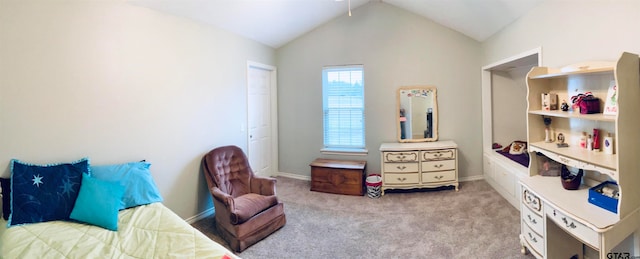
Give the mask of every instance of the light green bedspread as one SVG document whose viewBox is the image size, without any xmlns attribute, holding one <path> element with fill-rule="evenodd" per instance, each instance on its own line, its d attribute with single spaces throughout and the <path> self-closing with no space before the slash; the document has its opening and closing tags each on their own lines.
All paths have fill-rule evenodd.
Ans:
<svg viewBox="0 0 640 259">
<path fill-rule="evenodd" d="M 120 211 L 118 228 L 117 232 L 111 231 L 98 227 L 84 224 L 62 221 L 57 221 L 17 226 L 6 228 L 6 221 L 0 221 L 3 225 L 0 229 L 0 258 L 221 258 L 225 255 L 229 258 L 238 258 L 231 252 L 221 245 L 213 241 L 194 228 L 161 203 L 146 205 Z"/>
</svg>

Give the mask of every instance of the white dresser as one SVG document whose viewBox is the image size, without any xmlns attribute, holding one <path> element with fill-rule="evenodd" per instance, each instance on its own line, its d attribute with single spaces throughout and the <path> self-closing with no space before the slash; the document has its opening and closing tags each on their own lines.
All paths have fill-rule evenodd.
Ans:
<svg viewBox="0 0 640 259">
<path fill-rule="evenodd" d="M 459 183 L 458 176 L 457 144 L 452 141 L 438 141 L 434 142 L 406 143 L 383 143 L 380 147 L 381 154 L 382 194 L 383 196 L 386 189 L 434 188 L 444 186 L 454 186 L 457 192 Z"/>
</svg>

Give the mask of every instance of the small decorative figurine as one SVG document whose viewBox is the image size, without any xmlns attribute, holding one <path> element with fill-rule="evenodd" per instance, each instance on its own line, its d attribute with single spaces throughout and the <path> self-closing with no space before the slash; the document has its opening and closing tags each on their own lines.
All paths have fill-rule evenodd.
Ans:
<svg viewBox="0 0 640 259">
<path fill-rule="evenodd" d="M 550 126 L 552 119 L 548 117 L 543 117 L 543 121 L 545 125 L 545 142 L 553 142 L 553 138 L 551 135 L 549 124 Z"/>
<path fill-rule="evenodd" d="M 563 111 L 567 111 L 569 110 L 569 106 L 566 101 L 567 100 L 563 100 L 562 104 L 561 105 L 561 110 Z"/>
<path fill-rule="evenodd" d="M 557 138 L 557 147 L 568 147 L 568 144 L 563 141 L 565 141 L 565 137 L 562 133 L 558 133 Z"/>
</svg>

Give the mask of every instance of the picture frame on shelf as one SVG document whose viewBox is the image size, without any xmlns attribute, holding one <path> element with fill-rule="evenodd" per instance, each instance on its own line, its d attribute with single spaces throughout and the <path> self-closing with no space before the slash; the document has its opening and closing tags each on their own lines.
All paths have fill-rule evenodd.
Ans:
<svg viewBox="0 0 640 259">
<path fill-rule="evenodd" d="M 603 114 L 606 115 L 616 115 L 618 110 L 617 99 L 617 86 L 615 80 L 611 80 L 608 90 L 606 99 L 604 101 L 604 107 Z"/>
</svg>

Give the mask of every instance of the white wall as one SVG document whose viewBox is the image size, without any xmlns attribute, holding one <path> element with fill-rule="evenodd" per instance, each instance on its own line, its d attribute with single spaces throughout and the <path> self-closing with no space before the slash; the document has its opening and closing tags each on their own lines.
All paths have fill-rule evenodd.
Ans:
<svg viewBox="0 0 640 259">
<path fill-rule="evenodd" d="M 366 157 L 338 157 L 342 159 L 366 159 L 368 173 L 380 172 L 380 160 L 379 145 L 384 142 L 397 142 L 396 127 L 396 91 L 400 86 L 429 85 L 437 87 L 439 119 L 439 138 L 443 140 L 455 140 L 460 146 L 460 177 L 477 176 L 482 175 L 481 151 L 481 82 L 479 73 L 481 53 L 480 44 L 476 41 L 415 14 L 399 9 L 388 4 L 374 1 L 353 10 L 351 17 L 344 15 L 300 37 L 277 50 L 279 116 L 279 159 L 280 171 L 306 177 L 310 175 L 309 163 L 322 155 L 319 150 L 323 147 L 322 92 L 321 68 L 326 65 L 363 64 L 365 76 L 366 143 L 369 153 Z"/>
<path fill-rule="evenodd" d="M 527 101 L 526 75 L 530 69 L 528 66 L 524 68 L 513 68 L 510 72 L 500 71 L 492 71 L 492 100 L 492 136 L 493 143 L 498 143 L 505 147 L 517 140 L 526 141 L 527 135 L 526 123 Z"/>
<path fill-rule="evenodd" d="M 1 175 L 9 176 L 9 160 L 15 158 L 34 163 L 48 163 L 70 161 L 88 156 L 93 164 L 117 163 L 145 159 L 152 163 L 151 170 L 168 207 L 185 219 L 212 207 L 211 199 L 200 171 L 200 162 L 204 153 L 217 146 L 231 144 L 247 148 L 246 133 L 239 129 L 246 124 L 246 60 L 275 65 L 275 51 L 271 48 L 212 27 L 116 1 L 20 1 L 0 0 L 0 163 Z"/>
<path fill-rule="evenodd" d="M 542 66 L 559 67 L 574 63 L 593 60 L 616 60 L 623 51 L 640 53 L 640 31 L 637 26 L 640 22 L 640 1 L 628 0 L 609 1 L 599 0 L 586 1 L 568 0 L 549 0 L 542 3 L 530 12 L 487 40 L 482 44 L 483 58 L 483 64 L 488 64 L 542 46 Z"/>
</svg>

